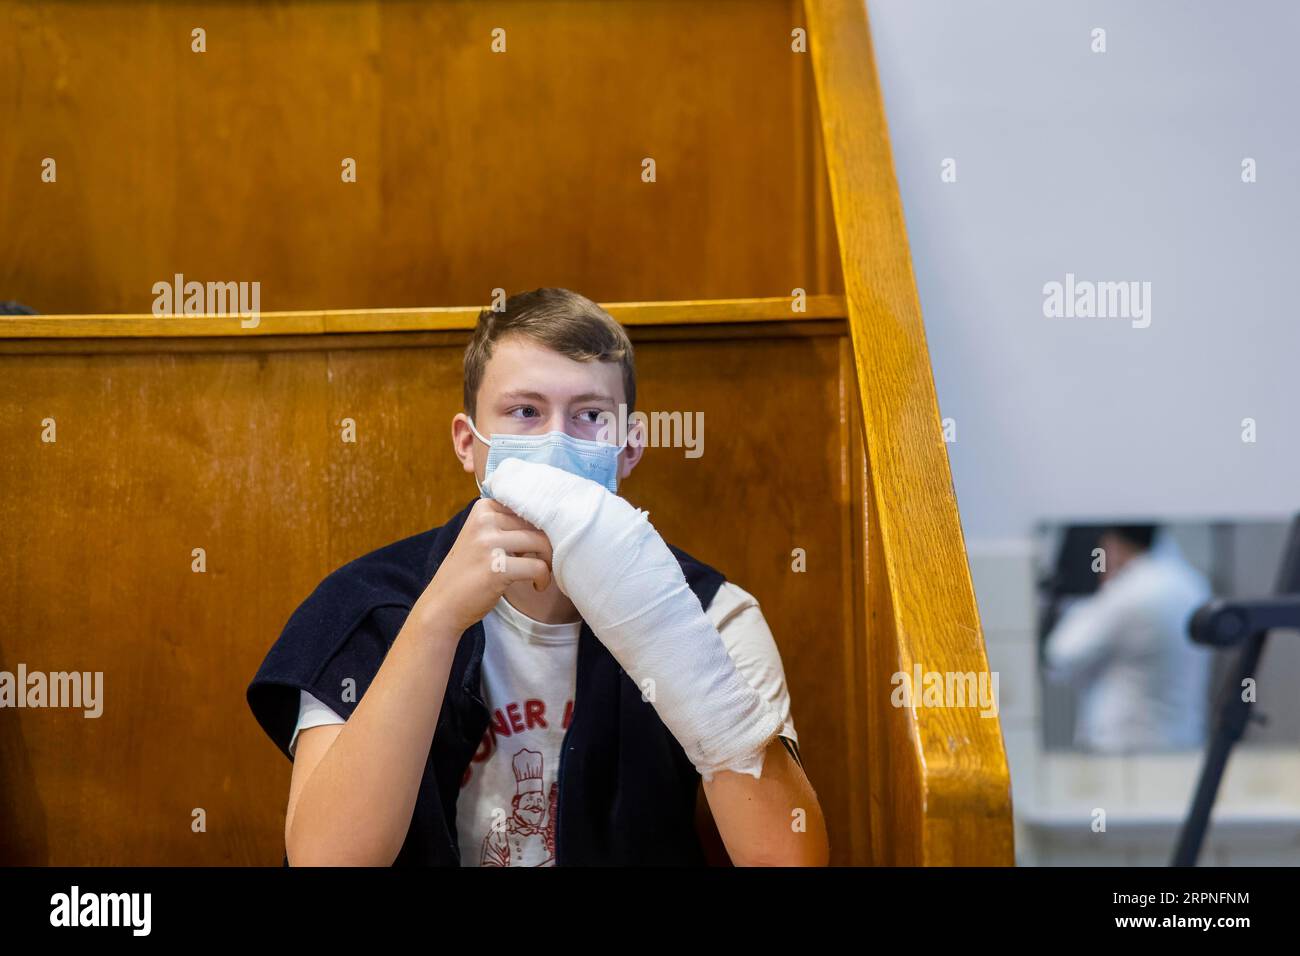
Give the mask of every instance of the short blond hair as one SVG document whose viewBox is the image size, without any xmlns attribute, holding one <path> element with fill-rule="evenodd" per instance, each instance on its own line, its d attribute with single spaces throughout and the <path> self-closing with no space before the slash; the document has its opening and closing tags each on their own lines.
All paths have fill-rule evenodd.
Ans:
<svg viewBox="0 0 1300 956">
<path fill-rule="evenodd" d="M 621 364 L 628 411 L 635 407 L 636 378 L 632 343 L 621 325 L 596 303 L 579 294 L 563 288 L 540 288 L 510 296 L 501 312 L 487 308 L 481 311 L 464 355 L 464 409 L 473 418 L 476 414 L 476 397 L 495 344 L 508 335 L 521 335 L 576 361 L 615 361 Z"/>
</svg>

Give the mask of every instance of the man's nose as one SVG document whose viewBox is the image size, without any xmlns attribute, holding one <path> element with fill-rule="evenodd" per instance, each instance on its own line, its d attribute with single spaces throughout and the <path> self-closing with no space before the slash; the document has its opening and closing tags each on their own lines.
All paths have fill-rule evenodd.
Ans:
<svg viewBox="0 0 1300 956">
<path fill-rule="evenodd" d="M 555 431 L 564 432 L 574 437 L 582 437 L 576 430 L 576 426 L 563 411 L 556 411 L 546 420 L 545 431 Z"/>
</svg>

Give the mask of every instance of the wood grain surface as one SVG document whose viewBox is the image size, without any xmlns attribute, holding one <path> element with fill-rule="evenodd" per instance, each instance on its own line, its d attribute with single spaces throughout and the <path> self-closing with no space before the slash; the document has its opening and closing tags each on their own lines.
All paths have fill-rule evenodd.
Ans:
<svg viewBox="0 0 1300 956">
<path fill-rule="evenodd" d="M 1012 860 L 1010 784 L 999 723 L 970 708 L 893 707 L 898 672 L 987 673 L 868 30 L 861 0 L 414 3 L 353 0 L 284 3 L 0 2 L 10 53 L 0 64 L 0 299 L 19 299 L 43 315 L 0 318 L 0 600 L 10 624 L 0 638 L 0 670 L 103 671 L 104 716 L 53 709 L 0 710 L 0 864 L 280 864 L 289 767 L 247 711 L 243 690 L 290 613 L 326 573 L 359 554 L 440 523 L 477 493 L 450 453 L 449 420 L 460 407 L 462 350 L 475 317 L 494 291 L 564 285 L 604 304 L 635 339 L 643 408 L 704 415 L 705 454 L 652 448 L 625 490 L 671 542 L 714 564 L 758 598 L 782 651 L 804 763 L 825 808 L 835 864 L 1009 864 Z M 243 329 L 238 316 L 153 316 L 154 284 L 180 274 L 188 281 L 261 283 L 259 324 Z M 792 30 L 807 28 L 811 55 L 791 52 Z M 206 29 L 207 53 L 190 52 L 193 28 Z M 340 181 L 345 157 L 357 160 L 357 183 Z M 57 182 L 40 181 L 45 158 L 57 160 Z M 492 53 L 493 29 L 504 28 L 508 52 Z M 808 293 L 806 312 L 791 309 L 793 289 Z M 642 181 L 643 159 L 656 161 L 656 182 Z M 343 420 L 355 421 L 357 442 L 342 441 Z M 206 572 L 191 570 L 195 548 L 206 553 Z"/>
</svg>

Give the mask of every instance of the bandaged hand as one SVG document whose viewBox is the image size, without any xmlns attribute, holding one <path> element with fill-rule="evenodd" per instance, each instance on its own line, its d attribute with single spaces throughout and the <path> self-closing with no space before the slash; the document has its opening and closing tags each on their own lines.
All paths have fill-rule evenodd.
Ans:
<svg viewBox="0 0 1300 956">
<path fill-rule="evenodd" d="M 679 563 L 643 512 L 595 482 L 544 464 L 509 459 L 502 461 L 484 484 L 493 498 L 548 535 L 552 548 L 552 573 L 557 585 L 634 682 L 652 692 L 655 710 L 706 782 L 720 769 L 761 777 L 765 749 L 782 725 L 780 714 L 745 680 L 684 577 Z"/>
</svg>

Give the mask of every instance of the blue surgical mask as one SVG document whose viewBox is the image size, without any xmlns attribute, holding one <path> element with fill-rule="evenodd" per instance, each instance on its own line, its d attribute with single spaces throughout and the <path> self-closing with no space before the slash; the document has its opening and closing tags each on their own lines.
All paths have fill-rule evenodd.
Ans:
<svg viewBox="0 0 1300 956">
<path fill-rule="evenodd" d="M 490 476 L 501 461 L 511 458 L 550 465 L 575 475 L 595 481 L 616 494 L 619 456 L 626 443 L 616 446 L 605 442 L 575 438 L 562 431 L 554 431 L 539 435 L 491 434 L 490 439 L 482 437 L 469 417 L 469 424 L 474 435 L 490 448 L 485 468 L 484 481 Z M 482 497 L 491 497 L 475 476 Z"/>
</svg>

